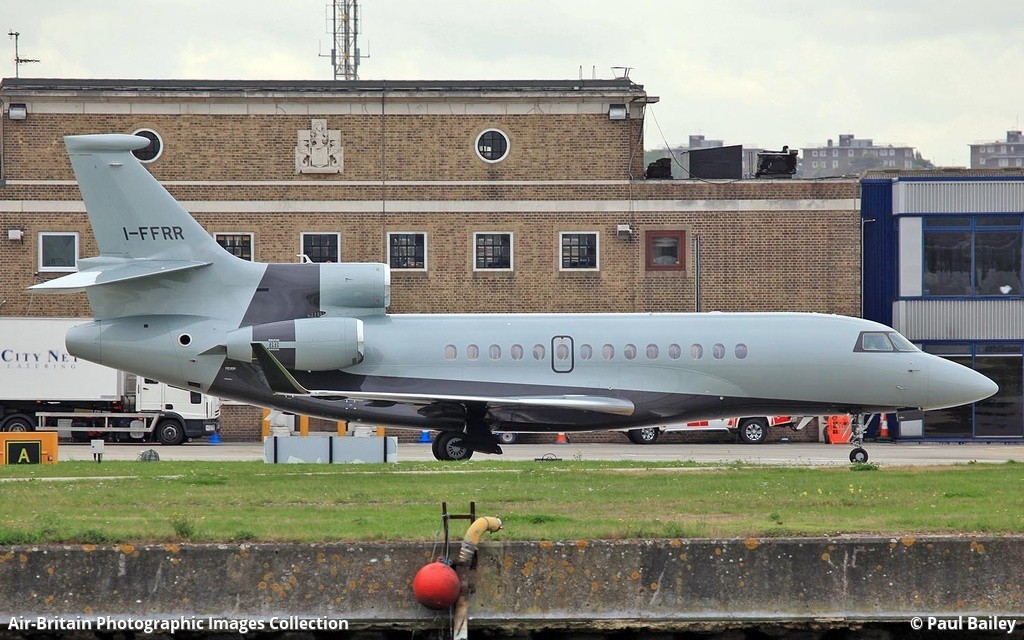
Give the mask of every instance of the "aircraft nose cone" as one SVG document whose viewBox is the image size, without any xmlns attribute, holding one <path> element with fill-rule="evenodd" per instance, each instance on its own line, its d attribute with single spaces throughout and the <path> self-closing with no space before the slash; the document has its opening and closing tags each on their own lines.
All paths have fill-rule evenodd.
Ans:
<svg viewBox="0 0 1024 640">
<path fill-rule="evenodd" d="M 928 409 L 937 409 L 958 406 L 980 401 L 993 395 L 998 391 L 998 385 L 986 376 L 974 370 L 951 361 L 936 357 L 929 367 L 929 378 Z"/>
</svg>

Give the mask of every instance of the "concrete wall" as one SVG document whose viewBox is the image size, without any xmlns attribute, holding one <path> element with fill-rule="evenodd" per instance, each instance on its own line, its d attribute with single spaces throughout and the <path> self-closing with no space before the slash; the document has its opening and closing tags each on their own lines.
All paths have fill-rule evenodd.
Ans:
<svg viewBox="0 0 1024 640">
<path fill-rule="evenodd" d="M 481 544 L 479 567 L 470 574 L 470 628 L 526 626 L 530 629 L 682 627 L 710 621 L 908 620 L 913 615 L 1003 615 L 1024 612 L 1024 537 L 917 537 L 887 538 L 513 542 Z M 156 618 L 207 616 L 233 620 L 290 616 L 347 620 L 353 625 L 421 628 L 436 627 L 440 615 L 418 606 L 411 595 L 411 580 L 418 569 L 433 558 L 432 544 L 169 544 L 156 545 L 0 547 L 0 626 L 16 616 Z"/>
</svg>

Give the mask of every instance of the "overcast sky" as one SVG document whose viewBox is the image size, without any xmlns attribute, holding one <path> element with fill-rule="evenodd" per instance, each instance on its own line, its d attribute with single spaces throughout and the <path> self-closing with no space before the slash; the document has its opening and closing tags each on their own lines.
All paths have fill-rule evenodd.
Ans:
<svg viewBox="0 0 1024 640">
<path fill-rule="evenodd" d="M 661 100 L 648 111 L 646 147 L 685 144 L 690 134 L 768 148 L 803 147 L 848 133 L 883 144 L 910 144 L 938 165 L 967 165 L 970 143 L 1004 138 L 1006 130 L 1021 128 L 1024 92 L 1019 73 L 1024 62 L 1024 5 L 1015 0 L 613 0 L 359 0 L 362 17 L 360 47 L 371 56 L 360 63 L 361 79 L 570 79 L 585 76 L 611 77 L 611 66 L 632 66 L 631 78 Z M 329 60 L 317 56 L 330 50 L 324 0 L 2 0 L 3 29 L 20 31 L 20 56 L 42 61 L 21 66 L 22 77 L 101 78 L 332 79 Z M 14 76 L 14 41 L 8 37 L 0 65 L 3 77 Z"/>
</svg>

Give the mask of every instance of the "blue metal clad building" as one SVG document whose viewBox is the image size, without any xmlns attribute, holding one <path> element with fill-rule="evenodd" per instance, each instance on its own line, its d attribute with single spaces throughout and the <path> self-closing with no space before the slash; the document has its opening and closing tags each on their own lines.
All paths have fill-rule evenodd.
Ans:
<svg viewBox="0 0 1024 640">
<path fill-rule="evenodd" d="M 900 439 L 1024 441 L 1024 242 L 1024 171 L 965 171 L 937 172 L 869 173 L 862 183 L 861 203 L 863 255 L 862 301 L 864 317 L 893 326 L 925 350 L 978 369 L 1000 384 L 1000 391 L 993 397 L 974 405 L 904 417 L 899 424 Z"/>
</svg>

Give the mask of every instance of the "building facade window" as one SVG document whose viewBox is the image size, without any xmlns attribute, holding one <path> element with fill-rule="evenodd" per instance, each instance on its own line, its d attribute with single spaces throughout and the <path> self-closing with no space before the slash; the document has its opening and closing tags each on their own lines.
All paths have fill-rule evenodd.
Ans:
<svg viewBox="0 0 1024 640">
<path fill-rule="evenodd" d="M 303 232 L 301 236 L 301 254 L 314 263 L 339 263 L 340 249 L 340 233 L 309 233 Z"/>
<path fill-rule="evenodd" d="M 388 247 L 389 265 L 391 269 L 400 270 L 427 270 L 427 245 L 426 234 L 421 232 L 388 232 Z"/>
<path fill-rule="evenodd" d="M 77 232 L 41 232 L 38 237 L 39 243 L 39 255 L 38 272 L 73 272 L 78 270 L 77 266 L 79 245 Z"/>
<path fill-rule="evenodd" d="M 972 216 L 968 217 L 933 217 L 923 219 L 923 295 L 968 297 L 979 296 L 1022 296 L 1022 216 Z"/>
<path fill-rule="evenodd" d="M 227 251 L 237 257 L 249 261 L 253 260 L 253 233 L 216 233 L 214 237 L 216 242 Z"/>
<path fill-rule="evenodd" d="M 475 148 L 478 157 L 488 163 L 496 163 L 505 159 L 509 153 L 510 147 L 509 141 L 507 135 L 503 132 L 497 129 L 488 129 L 479 134 L 476 141 Z"/>
<path fill-rule="evenodd" d="M 562 232 L 559 234 L 560 240 L 560 270 L 599 270 L 599 236 L 597 232 Z"/>
<path fill-rule="evenodd" d="M 685 241 L 686 235 L 684 231 L 647 231 L 646 236 L 646 249 L 645 256 L 646 269 L 651 271 L 662 270 L 685 270 Z"/>
<path fill-rule="evenodd" d="M 474 237 L 474 270 L 513 270 L 513 233 L 501 232 L 475 232 Z"/>
<path fill-rule="evenodd" d="M 135 149 L 130 152 L 143 163 L 151 163 L 158 159 L 162 154 L 164 147 L 162 139 L 156 132 L 150 129 L 139 129 L 133 132 L 133 135 L 140 136 L 148 139 L 150 142 L 147 146 L 140 149 Z"/>
</svg>

